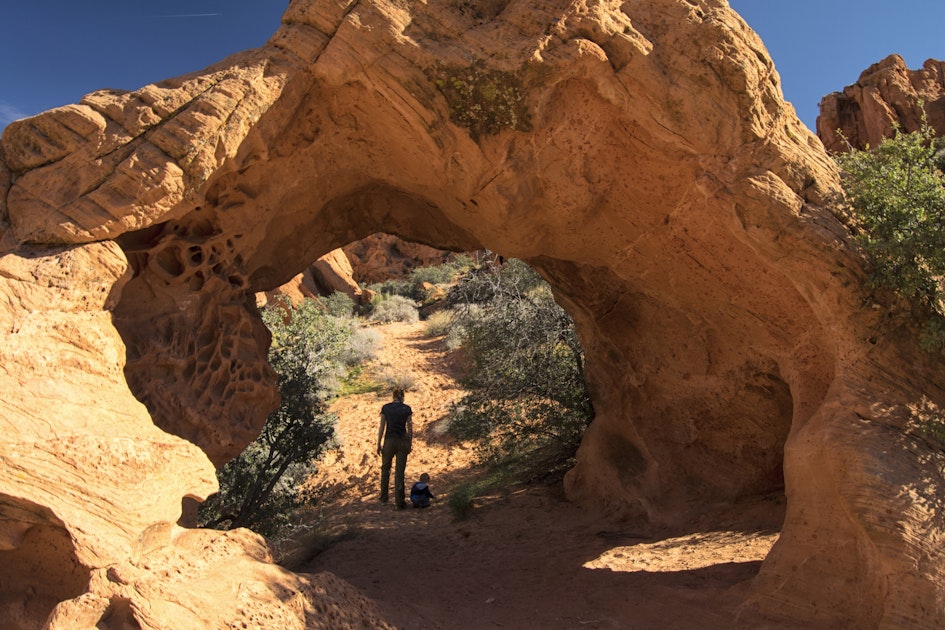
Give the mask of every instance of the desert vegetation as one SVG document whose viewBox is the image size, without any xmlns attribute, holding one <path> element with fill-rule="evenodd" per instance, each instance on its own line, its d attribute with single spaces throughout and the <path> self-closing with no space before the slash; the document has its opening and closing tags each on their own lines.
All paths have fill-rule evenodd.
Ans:
<svg viewBox="0 0 945 630">
<path fill-rule="evenodd" d="M 907 133 L 896 127 L 893 137 L 885 139 L 876 147 L 839 154 L 836 159 L 842 170 L 845 191 L 862 229 L 857 238 L 871 266 L 871 280 L 876 288 L 891 290 L 901 295 L 909 306 L 907 318 L 921 327 L 920 343 L 927 352 L 945 352 L 945 173 L 945 143 L 924 119 L 919 130 Z M 923 416 L 920 429 L 925 436 L 945 445 L 945 419 L 935 414 Z"/>
<path fill-rule="evenodd" d="M 593 412 L 584 381 L 584 354 L 578 341 L 571 318 L 555 301 L 549 285 L 533 270 L 521 261 L 513 259 L 502 265 L 486 264 L 467 275 L 452 289 L 448 297 L 451 307 L 447 334 L 453 343 L 464 348 L 467 365 L 462 381 L 467 393 L 455 407 L 450 430 L 458 437 L 478 441 L 484 461 L 496 463 L 546 447 L 559 463 L 567 461 L 573 454 Z"/>
<path fill-rule="evenodd" d="M 858 239 L 871 265 L 874 286 L 893 289 L 911 301 L 926 322 L 922 342 L 928 351 L 945 349 L 945 189 L 945 176 L 942 171 L 945 159 L 940 141 L 926 122 L 916 132 L 907 133 L 897 128 L 893 137 L 886 139 L 873 149 L 854 150 L 838 155 L 837 160 L 842 170 L 845 191 L 862 227 Z"/>
<path fill-rule="evenodd" d="M 284 526 L 293 508 L 305 500 L 301 490 L 304 481 L 313 471 L 322 452 L 332 444 L 335 417 L 327 411 L 328 404 L 352 369 L 371 357 L 376 339 L 360 330 L 352 316 L 334 315 L 341 300 L 328 300 L 328 308 L 316 300 L 306 300 L 296 307 L 279 300 L 263 310 L 263 318 L 272 336 L 268 360 L 277 373 L 281 400 L 279 407 L 270 415 L 259 437 L 238 456 L 217 472 L 221 490 L 201 506 L 199 517 L 204 526 L 227 528 L 247 527 L 271 536 Z"/>
<path fill-rule="evenodd" d="M 584 357 L 569 316 L 556 304 L 549 286 L 525 262 L 485 255 L 475 260 L 465 255 L 448 264 L 414 270 L 409 278 L 372 287 L 379 296 L 364 315 L 358 316 L 352 299 L 337 293 L 322 300 L 307 300 L 295 307 L 283 300 L 265 307 L 262 318 L 273 336 L 268 360 L 277 373 L 282 402 L 267 421 L 259 438 L 218 472 L 220 491 L 201 506 L 200 521 L 204 526 L 221 528 L 248 527 L 271 536 L 285 536 L 292 514 L 317 498 L 303 489 L 323 453 L 333 446 L 335 417 L 327 410 L 333 397 L 398 388 L 410 390 L 416 375 L 387 366 L 367 367 L 381 339 L 373 324 L 396 322 L 417 323 L 420 302 L 436 307 L 425 323 L 426 336 L 441 340 L 462 357 L 464 397 L 450 409 L 449 433 L 453 439 L 474 443 L 484 473 L 452 490 L 449 504 L 456 516 L 467 517 L 475 497 L 501 484 L 559 473 L 568 467 L 593 410 L 584 383 Z"/>
</svg>

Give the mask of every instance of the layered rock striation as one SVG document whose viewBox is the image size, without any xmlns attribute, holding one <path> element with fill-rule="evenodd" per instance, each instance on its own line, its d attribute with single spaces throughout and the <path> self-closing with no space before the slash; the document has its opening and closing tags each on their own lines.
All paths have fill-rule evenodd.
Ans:
<svg viewBox="0 0 945 630">
<path fill-rule="evenodd" d="M 349 625 L 380 626 L 371 608 L 339 585 L 273 568 L 254 537 L 244 533 L 196 532 L 176 526 L 182 497 L 202 498 L 214 490 L 213 471 L 253 438 L 278 398 L 253 295 L 279 287 L 320 256 L 378 231 L 450 251 L 488 250 L 526 260 L 547 279 L 579 327 L 596 414 L 565 484 L 572 499 L 654 522 L 679 522 L 706 505 L 783 490 L 788 506 L 782 535 L 753 585 L 740 621 L 770 627 L 935 627 L 945 623 L 943 579 L 942 449 L 919 429 L 945 402 L 939 359 L 919 352 L 907 324 L 872 294 L 839 207 L 838 175 L 822 146 L 783 101 L 777 73 L 760 39 L 720 0 L 414 3 L 293 0 L 269 43 L 196 73 L 126 93 L 106 91 L 7 127 L 0 145 L 4 341 L 0 494 L 4 557 L 0 601 L 17 627 L 91 625 L 117 618 L 144 628 L 256 625 L 331 627 L 339 614 Z M 198 589 L 225 574 L 211 598 Z"/>
</svg>

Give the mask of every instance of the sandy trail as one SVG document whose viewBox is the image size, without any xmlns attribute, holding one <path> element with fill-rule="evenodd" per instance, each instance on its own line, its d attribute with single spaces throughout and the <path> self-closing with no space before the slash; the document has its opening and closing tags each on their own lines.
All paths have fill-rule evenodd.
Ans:
<svg viewBox="0 0 945 630">
<path fill-rule="evenodd" d="M 351 583 L 376 602 L 386 620 L 403 629 L 556 628 L 730 628 L 749 584 L 774 541 L 783 515 L 783 500 L 762 501 L 707 517 L 684 531 L 640 531 L 583 510 L 564 499 L 559 486 L 510 489 L 479 501 L 471 517 L 457 522 L 445 503 L 449 489 L 479 473 L 473 465 L 472 448 L 446 438 L 442 430 L 451 403 L 463 394 L 453 378 L 456 370 L 442 340 L 425 338 L 422 324 L 394 324 L 378 327 L 385 341 L 374 368 L 408 369 L 417 379 L 406 400 L 414 409 L 415 442 L 407 467 L 407 487 L 423 472 L 428 472 L 437 501 L 427 510 L 401 510 L 377 502 L 379 459 L 375 453 L 379 409 L 389 394 L 349 396 L 335 403 L 340 447 L 322 462 L 316 482 L 324 489 L 320 527 L 329 532 L 345 532 L 334 544 L 299 569 L 306 572 L 330 571 Z"/>
</svg>

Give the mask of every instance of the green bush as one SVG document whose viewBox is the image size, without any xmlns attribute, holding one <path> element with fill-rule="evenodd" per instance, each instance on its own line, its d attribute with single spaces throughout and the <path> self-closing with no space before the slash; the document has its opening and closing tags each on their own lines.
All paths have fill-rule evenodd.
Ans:
<svg viewBox="0 0 945 630">
<path fill-rule="evenodd" d="M 411 287 L 408 280 L 394 279 L 389 279 L 382 282 L 369 285 L 368 289 L 372 291 L 378 295 L 379 301 L 385 299 L 390 296 L 397 295 L 410 298 L 411 293 Z"/>
<path fill-rule="evenodd" d="M 342 292 L 336 291 L 327 297 L 325 301 L 327 310 L 329 314 L 335 317 L 349 317 L 353 315 L 355 307 L 355 302 L 350 296 Z"/>
<path fill-rule="evenodd" d="M 864 227 L 860 240 L 874 265 L 877 280 L 881 283 L 898 289 L 908 296 L 934 298 L 939 294 L 938 280 L 945 270 L 945 180 L 937 164 L 932 129 L 926 125 L 916 132 L 906 134 L 898 130 L 893 138 L 884 140 L 875 150 L 853 151 L 838 157 L 844 176 L 844 185 L 851 203 Z"/>
<path fill-rule="evenodd" d="M 427 283 L 435 285 L 450 283 L 456 275 L 456 268 L 451 264 L 445 264 L 441 265 L 420 267 L 413 270 L 409 279 L 409 284 L 413 287 L 417 287 L 423 283 Z"/>
<path fill-rule="evenodd" d="M 836 158 L 843 171 L 843 184 L 849 200 L 864 228 L 858 239 L 872 265 L 872 277 L 875 285 L 893 288 L 905 296 L 920 301 L 930 313 L 923 344 L 930 348 L 942 348 L 945 337 L 942 278 L 945 274 L 945 177 L 942 172 L 933 131 L 926 123 L 919 131 L 906 134 L 897 129 L 894 137 L 883 141 L 875 150 L 854 150 Z"/>
<path fill-rule="evenodd" d="M 471 513 L 474 506 L 473 502 L 479 489 L 475 483 L 466 483 L 454 489 L 449 495 L 447 499 L 447 506 L 457 520 L 462 520 L 468 518 Z"/>
<path fill-rule="evenodd" d="M 456 437 L 478 441 L 481 459 L 495 463 L 536 449 L 552 447 L 557 457 L 571 458 L 586 427 L 594 415 L 584 380 L 584 355 L 576 336 L 572 320 L 554 300 L 549 286 L 522 261 L 511 260 L 503 266 L 485 265 L 458 285 L 450 295 L 468 363 L 460 382 L 468 392 L 453 408 L 450 430 Z"/>
<path fill-rule="evenodd" d="M 200 508 L 199 519 L 203 526 L 222 528 L 248 527 L 266 535 L 273 535 L 285 524 L 292 510 L 301 500 L 299 489 L 301 482 L 314 472 L 316 460 L 332 442 L 336 418 L 327 412 L 328 399 L 334 395 L 343 374 L 355 323 L 352 318 L 338 318 L 328 315 L 316 300 L 307 300 L 296 308 L 279 301 L 262 311 L 263 320 L 273 335 L 268 359 L 278 376 L 281 404 L 267 420 L 259 437 L 240 454 L 217 472 L 221 491 L 208 499 Z"/>
<path fill-rule="evenodd" d="M 507 491 L 515 485 L 521 483 L 522 471 L 517 469 L 516 462 L 511 465 L 501 465 L 495 466 L 485 474 L 476 478 L 462 483 L 448 491 L 446 501 L 447 506 L 457 520 L 464 520 L 470 516 L 476 505 L 476 499 L 484 497 L 492 493 L 500 494 Z"/>
<path fill-rule="evenodd" d="M 836 158 L 843 171 L 843 182 L 848 198 L 863 226 L 863 232 L 858 239 L 872 265 L 872 280 L 877 285 L 891 288 L 910 299 L 926 322 L 919 343 L 927 352 L 941 352 L 945 347 L 945 208 L 945 155 L 942 138 L 935 138 L 932 129 L 925 120 L 917 132 L 904 133 L 897 129 L 893 138 L 882 141 L 875 150 L 853 151 Z M 921 420 L 920 432 L 941 446 L 945 440 L 945 421 L 937 414 L 930 414 Z"/>
<path fill-rule="evenodd" d="M 411 300 L 405 297 L 398 295 L 392 295 L 378 302 L 375 306 L 371 315 L 371 319 L 384 323 L 397 322 L 413 323 L 419 321 L 419 315 L 416 304 Z"/>
<path fill-rule="evenodd" d="M 439 265 L 420 267 L 413 270 L 408 278 L 399 280 L 391 279 L 380 283 L 372 284 L 368 288 L 376 293 L 386 296 L 398 295 L 421 303 L 426 301 L 428 297 L 423 288 L 424 283 L 436 286 L 450 284 L 460 275 L 472 267 L 473 263 L 471 257 L 465 254 L 458 254 L 450 262 Z"/>
</svg>

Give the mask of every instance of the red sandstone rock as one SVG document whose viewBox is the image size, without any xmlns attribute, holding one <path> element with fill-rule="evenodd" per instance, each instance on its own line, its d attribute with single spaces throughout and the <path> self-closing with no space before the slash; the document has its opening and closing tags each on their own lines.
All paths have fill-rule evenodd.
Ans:
<svg viewBox="0 0 945 630">
<path fill-rule="evenodd" d="M 343 249 L 351 263 L 354 279 L 364 285 L 382 282 L 388 279 L 407 278 L 415 268 L 443 264 L 454 258 L 452 253 L 417 243 L 408 242 L 388 234 L 375 234 L 346 245 Z"/>
<path fill-rule="evenodd" d="M 362 303 L 362 291 L 359 285 L 353 278 L 353 269 L 343 250 L 337 249 L 321 257 L 310 267 L 310 271 L 319 286 L 323 287 L 322 293 L 328 295 L 335 292 L 340 292 L 347 295 L 357 304 Z"/>
<path fill-rule="evenodd" d="M 182 607 L 203 627 L 305 624 L 346 588 L 337 584 L 311 589 L 309 579 L 275 569 L 247 533 L 181 532 L 175 524 L 183 496 L 201 497 L 213 490 L 213 470 L 253 438 L 278 398 L 253 294 L 277 288 L 326 253 L 376 231 L 454 251 L 489 250 L 527 260 L 553 284 L 557 299 L 573 314 L 587 354 L 587 377 L 597 413 L 565 484 L 574 500 L 656 522 L 684 520 L 702 505 L 785 489 L 788 505 L 783 533 L 754 584 L 741 621 L 764 627 L 933 627 L 945 624 L 941 449 L 915 429 L 925 414 L 942 414 L 941 361 L 919 351 L 905 321 L 873 298 L 843 219 L 830 204 L 840 194 L 834 163 L 783 100 L 771 61 L 758 37 L 724 4 L 706 0 L 467 3 L 363 3 L 293 0 L 271 42 L 206 70 L 132 92 L 97 92 L 72 105 L 9 125 L 0 143 L 3 267 L 0 482 L 4 563 L 0 567 L 0 596 L 8 618 L 25 627 L 92 625 L 108 613 L 145 627 L 178 627 Z M 341 604 L 350 625 L 381 625 L 369 609 Z M 200 591 L 219 575 L 221 592 L 206 598 Z"/>
<path fill-rule="evenodd" d="M 262 308 L 268 304 L 278 296 L 288 299 L 291 304 L 296 305 L 300 304 L 304 299 L 317 298 L 320 294 L 320 290 L 315 281 L 309 268 L 293 277 L 288 282 L 273 290 L 256 294 L 256 303 L 257 307 Z"/>
<path fill-rule="evenodd" d="M 895 124 L 907 132 L 918 130 L 924 115 L 939 135 L 945 134 L 945 62 L 928 59 L 920 70 L 910 70 L 899 55 L 891 55 L 882 61 L 871 66 L 861 74 L 856 83 L 822 98 L 816 126 L 818 134 L 829 151 L 844 152 L 851 146 L 858 149 L 877 146 L 883 138 L 891 137 Z"/>
</svg>

